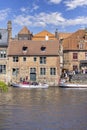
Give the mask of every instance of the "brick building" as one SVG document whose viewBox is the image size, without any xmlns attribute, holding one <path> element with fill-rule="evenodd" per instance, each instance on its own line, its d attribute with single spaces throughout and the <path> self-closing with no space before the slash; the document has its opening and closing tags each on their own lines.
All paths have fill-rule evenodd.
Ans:
<svg viewBox="0 0 87 130">
<path fill-rule="evenodd" d="M 75 70 L 83 69 L 83 68 L 87 70 L 87 29 L 81 30 L 79 30 L 74 33 L 58 33 L 56 29 L 55 34 L 53 34 L 45 30 L 34 35 L 30 32 L 26 26 L 22 28 L 18 34 L 15 38 L 12 38 L 12 26 L 11 21 L 8 21 L 7 25 L 7 29 L 0 29 L 0 79 L 8 82 L 13 81 L 18 81 L 21 79 L 25 79 L 29 81 L 35 81 L 46 82 L 50 84 L 51 85 L 57 85 L 61 73 L 60 73 L 62 69 Z"/>
<path fill-rule="evenodd" d="M 57 39 L 54 43 L 54 41 L 46 41 L 42 42 L 42 41 L 18 40 L 14 40 L 9 43 L 8 51 L 8 55 L 9 59 L 8 62 L 8 66 L 10 74 L 10 78 L 11 80 L 15 80 L 19 81 L 21 77 L 23 79 L 28 79 L 30 81 L 34 81 L 49 82 L 51 84 L 56 84 L 58 83 L 59 73 L 59 64 L 58 47 L 58 43 Z"/>
<path fill-rule="evenodd" d="M 50 84 L 51 85 L 57 85 L 58 83 L 59 76 L 60 72 L 60 67 L 58 51 L 59 51 L 59 43 L 57 38 L 55 38 L 55 33 L 54 35 L 47 31 L 46 30 L 39 33 L 38 38 L 37 40 L 36 35 L 35 33 L 35 37 L 27 28 L 28 27 L 23 27 L 23 28 L 18 34 L 16 38 L 9 40 L 9 44 L 7 52 L 7 58 L 8 56 L 7 65 L 7 79 L 6 77 L 7 82 L 15 81 L 26 80 L 31 81 L 46 82 Z"/>
<path fill-rule="evenodd" d="M 7 68 L 8 70 L 7 65 L 8 60 L 7 53 L 8 45 L 12 35 L 11 36 L 12 32 L 11 33 L 12 30 L 11 21 L 8 21 L 7 25 L 7 29 L 0 29 L 0 80 L 2 80 L 6 81 L 7 75 Z"/>
<path fill-rule="evenodd" d="M 63 62 L 64 66 L 62 66 L 66 69 L 71 70 L 80 70 L 84 69 L 82 68 L 87 69 L 87 29 L 81 29 L 77 31 L 73 33 L 71 33 L 73 34 L 63 40 L 63 57 L 64 61 Z"/>
</svg>

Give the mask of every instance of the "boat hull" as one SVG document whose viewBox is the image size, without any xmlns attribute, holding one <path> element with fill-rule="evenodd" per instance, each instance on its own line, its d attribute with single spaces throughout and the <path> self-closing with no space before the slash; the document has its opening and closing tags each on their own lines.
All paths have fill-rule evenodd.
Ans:
<svg viewBox="0 0 87 130">
<path fill-rule="evenodd" d="M 49 87 L 48 84 L 42 84 L 34 85 L 24 84 L 18 83 L 20 84 L 14 83 L 12 85 L 13 87 L 24 88 L 48 88 Z"/>
<path fill-rule="evenodd" d="M 59 83 L 59 87 L 66 88 L 87 88 L 87 84 L 81 84 L 75 83 L 77 84 L 71 83 Z"/>
</svg>

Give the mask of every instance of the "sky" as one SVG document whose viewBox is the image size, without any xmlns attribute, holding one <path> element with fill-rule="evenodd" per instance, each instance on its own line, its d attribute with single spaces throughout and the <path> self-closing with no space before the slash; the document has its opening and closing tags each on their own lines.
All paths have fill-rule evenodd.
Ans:
<svg viewBox="0 0 87 130">
<path fill-rule="evenodd" d="M 31 33 L 36 34 L 44 30 L 46 30 L 52 33 L 55 33 L 56 28 L 58 31 L 59 32 L 74 32 L 78 30 L 78 29 L 82 29 L 87 28 L 87 0 L 0 0 L 0 28 L 7 28 L 7 23 L 10 19 L 12 23 L 12 35 L 13 37 L 18 34 L 18 33 L 25 25 L 29 29 Z"/>
</svg>

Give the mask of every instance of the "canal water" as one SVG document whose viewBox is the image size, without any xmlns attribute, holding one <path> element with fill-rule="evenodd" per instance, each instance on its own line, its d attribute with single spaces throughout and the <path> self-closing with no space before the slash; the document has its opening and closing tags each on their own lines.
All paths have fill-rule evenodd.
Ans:
<svg viewBox="0 0 87 130">
<path fill-rule="evenodd" d="M 30 89 L 12 88 L 10 87 L 8 92 L 6 93 L 0 93 L 0 130 L 87 130 L 87 89 L 67 89 L 55 87 L 51 87 L 47 89 Z"/>
</svg>

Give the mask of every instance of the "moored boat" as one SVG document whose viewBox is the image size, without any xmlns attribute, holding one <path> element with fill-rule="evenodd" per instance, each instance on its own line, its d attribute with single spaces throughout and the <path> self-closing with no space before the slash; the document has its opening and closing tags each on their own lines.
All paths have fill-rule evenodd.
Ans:
<svg viewBox="0 0 87 130">
<path fill-rule="evenodd" d="M 61 81 L 60 79 L 59 86 L 59 87 L 66 88 L 87 88 L 87 84 L 83 82 L 83 83 L 78 82 L 80 83 L 74 82 L 66 82 L 63 78 Z"/>
<path fill-rule="evenodd" d="M 20 82 L 22 83 L 14 83 L 10 84 L 14 87 L 23 88 L 48 88 L 50 86 L 48 84 L 44 83 L 38 83 L 34 82 L 32 83 L 24 82 L 26 83 Z"/>
</svg>

